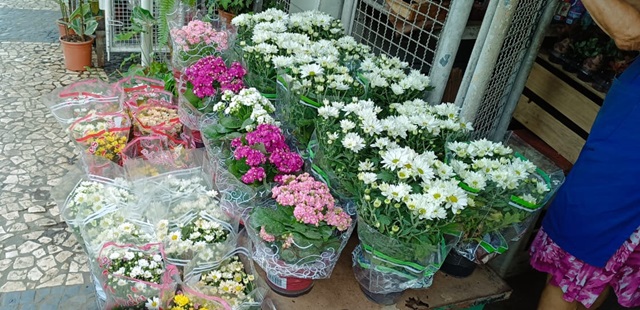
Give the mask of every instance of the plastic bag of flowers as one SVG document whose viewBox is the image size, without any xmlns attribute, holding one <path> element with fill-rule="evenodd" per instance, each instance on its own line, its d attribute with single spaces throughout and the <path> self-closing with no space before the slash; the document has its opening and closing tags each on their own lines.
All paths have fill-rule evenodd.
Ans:
<svg viewBox="0 0 640 310">
<path fill-rule="evenodd" d="M 459 186 L 469 193 L 472 207 L 463 210 L 459 216 L 459 221 L 463 228 L 465 234 L 443 267 L 443 271 L 461 276 L 469 276 L 477 264 L 486 263 L 492 258 L 508 249 L 507 241 L 503 236 L 503 232 L 514 227 L 520 230 L 537 211 L 544 206 L 564 180 L 562 171 L 521 140 L 514 137 L 505 144 L 498 142 L 492 142 L 484 139 L 472 141 L 467 143 L 451 142 L 446 145 L 450 153 L 448 160 L 460 181 Z M 532 155 L 532 161 L 510 146 L 512 144 L 527 155 Z M 536 163 L 540 163 L 549 173 L 538 167 Z"/>
<path fill-rule="evenodd" d="M 230 157 L 226 156 L 226 151 L 214 146 L 210 147 L 212 154 L 222 154 L 212 159 L 216 168 L 216 174 L 226 178 L 224 170 L 228 171 L 233 177 L 249 187 L 238 187 L 236 182 L 227 184 L 217 181 L 218 190 L 225 194 L 223 199 L 237 201 L 236 197 L 254 196 L 258 199 L 269 198 L 273 184 L 280 181 L 283 175 L 297 173 L 302 170 L 304 163 L 300 155 L 292 151 L 286 142 L 285 137 L 277 126 L 269 124 L 261 124 L 254 130 L 232 140 L 230 149 L 232 153 Z M 240 215 L 248 205 L 237 204 L 238 209 L 232 210 L 232 214 Z M 236 193 L 237 190 L 248 190 L 248 193 Z"/>
<path fill-rule="evenodd" d="M 396 57 L 391 57 L 381 54 L 363 60 L 359 68 L 361 75 L 368 87 L 368 97 L 381 106 L 386 106 L 391 103 L 403 102 L 416 99 L 421 99 L 425 96 L 426 92 L 432 89 L 429 77 L 424 75 L 416 70 L 410 70 L 408 63 L 402 61 Z"/>
<path fill-rule="evenodd" d="M 213 113 L 204 117 L 200 125 L 200 130 L 203 135 L 203 140 L 210 156 L 225 159 L 232 156 L 230 146 L 232 140 L 239 137 L 248 132 L 254 131 L 259 124 L 269 124 L 278 125 L 272 116 L 275 109 L 274 105 L 260 94 L 256 88 L 246 88 L 241 90 L 236 94 L 230 91 L 225 91 L 222 96 L 219 102 L 213 106 Z M 222 155 L 218 151 L 223 151 Z"/>
<path fill-rule="evenodd" d="M 233 309 L 226 301 L 221 298 L 212 296 L 208 296 L 188 288 L 182 287 L 167 304 L 167 309 L 176 310 L 210 310 L 212 309 L 229 310 Z"/>
<path fill-rule="evenodd" d="M 127 92 L 122 96 L 123 106 L 128 112 L 132 117 L 138 109 L 144 107 L 148 105 L 155 106 L 173 106 L 173 94 L 167 91 L 163 90 L 154 90 L 156 89 L 148 90 L 145 89 L 132 91 Z"/>
<path fill-rule="evenodd" d="M 238 93 L 244 86 L 243 78 L 246 73 L 246 69 L 238 62 L 233 62 L 227 65 L 222 57 L 216 56 L 205 56 L 185 69 L 182 83 L 186 85 L 184 91 L 180 91 L 179 100 L 180 118 L 184 125 L 192 129 L 197 130 L 204 114 L 211 113 L 215 103 L 219 102 L 224 91 L 228 90 L 234 93 Z"/>
<path fill-rule="evenodd" d="M 353 230 L 355 223 L 352 219 L 355 210 L 338 206 L 329 189 L 325 184 L 305 173 L 299 176 L 291 175 L 282 176 L 281 185 L 273 187 L 273 199 L 268 205 L 255 207 L 245 222 L 248 233 L 254 244 L 253 258 L 267 274 L 269 285 L 276 293 L 287 296 L 298 296 L 311 290 L 314 280 L 328 278 Z"/>
<path fill-rule="evenodd" d="M 56 187 L 57 193 L 67 192 L 68 194 L 62 202 L 58 202 L 60 213 L 62 218 L 72 230 L 72 232 L 82 246 L 86 249 L 81 230 L 82 223 L 88 218 L 92 218 L 106 212 L 129 206 L 136 203 L 136 198 L 131 192 L 128 182 L 121 178 L 110 179 L 92 175 L 76 175 L 75 179 L 73 175 L 68 175 L 66 184 L 74 184 L 73 189 L 69 191 L 65 190 L 64 186 Z M 54 196 L 61 196 L 59 193 Z"/>
<path fill-rule="evenodd" d="M 165 85 L 164 81 L 145 77 L 141 76 L 129 76 L 121 79 L 116 82 L 113 86 L 114 90 L 120 94 L 126 96 L 130 93 L 142 91 L 151 92 L 165 92 Z"/>
<path fill-rule="evenodd" d="M 181 27 L 171 29 L 170 33 L 174 49 L 172 61 L 173 68 L 186 68 L 205 56 L 220 56 L 233 46 L 236 34 L 234 28 L 225 28 L 222 22 L 209 20 L 205 15 L 204 20 L 190 20 L 188 24 Z"/>
<path fill-rule="evenodd" d="M 121 159 L 120 154 L 126 145 L 131 127 L 131 123 L 129 117 L 124 113 L 114 112 L 116 113 L 100 113 L 92 114 L 76 120 L 70 127 L 70 135 L 73 140 L 81 152 L 102 157 L 119 164 Z"/>
<path fill-rule="evenodd" d="M 164 254 L 161 244 L 152 243 L 141 246 L 129 245 L 123 245 L 110 242 L 103 246 L 97 260 L 102 272 L 100 279 L 107 296 L 106 309 L 137 308 L 145 309 L 146 304 L 152 305 L 156 304 L 165 305 L 173 298 L 177 285 L 175 278 L 178 273 L 176 267 L 167 263 Z"/>
<path fill-rule="evenodd" d="M 340 63 L 340 52 L 332 42 L 324 40 L 313 43 L 305 49 L 301 49 L 300 53 L 285 57 L 278 58 L 274 63 L 278 70 L 278 82 L 276 108 L 276 118 L 283 123 L 285 130 L 296 138 L 304 150 L 308 144 L 311 136 L 315 128 L 315 122 L 318 117 L 317 109 L 322 106 L 324 100 L 337 101 L 344 101 L 354 97 L 361 98 L 366 95 L 365 86 L 361 81 L 353 77 L 348 68 Z"/>
<path fill-rule="evenodd" d="M 180 198 L 167 204 L 159 204 L 165 209 L 157 208 L 149 215 L 151 222 L 155 223 L 156 238 L 163 243 L 168 261 L 176 266 L 185 266 L 193 260 L 202 261 L 218 260 L 236 246 L 238 231 L 238 222 L 223 212 L 217 200 L 205 195 L 194 195 Z"/>
<path fill-rule="evenodd" d="M 43 97 L 43 102 L 49 109 L 58 122 L 66 129 L 76 120 L 95 113 L 101 113 L 122 112 L 123 108 L 119 100 L 118 93 L 108 84 L 102 81 L 95 79 L 85 80 L 55 90 L 48 95 Z"/>
<path fill-rule="evenodd" d="M 370 299 L 383 304 L 395 303 L 404 290 L 430 287 L 434 274 L 440 267 L 450 249 L 456 244 L 460 235 L 455 219 L 457 214 L 467 207 L 468 197 L 467 193 L 457 186 L 458 182 L 454 177 L 451 167 L 439 160 L 433 151 L 418 152 L 408 147 L 395 146 L 381 151 L 378 156 L 370 159 L 372 163 L 360 175 L 362 196 L 357 206 L 358 220 L 358 235 L 360 243 L 353 253 L 353 270 L 362 290 Z"/>
<path fill-rule="evenodd" d="M 223 299 L 233 309 L 255 309 L 259 307 L 267 294 L 267 285 L 255 268 L 250 252 L 251 242 L 247 235 L 246 231 L 242 230 L 239 237 L 238 248 L 232 250 L 216 260 L 206 260 L 193 261 L 185 267 L 184 287 L 185 291 L 196 296 L 209 298 L 213 297 Z"/>
<path fill-rule="evenodd" d="M 144 153 L 142 157 L 129 158 L 125 161 L 123 166 L 127 178 L 133 182 L 136 191 L 141 190 L 142 194 L 156 190 L 162 191 L 165 187 L 156 187 L 159 185 L 168 185 L 169 181 L 164 179 L 173 179 L 177 177 L 171 175 L 175 173 L 180 176 L 185 175 L 197 175 L 202 179 L 211 178 L 203 176 L 203 169 L 206 169 L 205 173 L 211 173 L 210 165 L 203 149 L 187 149 L 179 144 L 174 146 L 169 145 L 169 149 L 156 151 L 152 150 Z M 211 182 L 209 181 L 205 185 L 211 186 Z M 147 183 L 151 183 L 147 188 Z"/>
<path fill-rule="evenodd" d="M 140 108 L 134 113 L 133 122 L 135 126 L 134 137 L 140 136 L 157 135 L 164 136 L 174 141 L 179 141 L 181 132 L 183 127 L 178 115 L 177 107 L 169 105 L 163 105 L 162 102 L 154 102 L 158 105 L 149 105 Z"/>
</svg>

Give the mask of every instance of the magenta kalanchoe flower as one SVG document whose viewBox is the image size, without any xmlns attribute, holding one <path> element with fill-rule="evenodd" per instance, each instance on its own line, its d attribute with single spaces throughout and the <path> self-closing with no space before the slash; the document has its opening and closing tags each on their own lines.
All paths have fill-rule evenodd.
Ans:
<svg viewBox="0 0 640 310">
<path fill-rule="evenodd" d="M 240 177 L 243 182 L 247 184 L 251 184 L 257 181 L 262 181 L 266 176 L 266 171 L 276 172 L 273 181 L 281 183 L 282 178 L 282 174 L 288 174 L 295 173 L 301 170 L 304 164 L 300 155 L 291 151 L 285 142 L 285 138 L 280 129 L 276 126 L 268 124 L 261 124 L 252 132 L 246 134 L 244 138 L 236 138 L 231 141 L 231 146 L 234 150 L 234 158 L 237 160 L 245 159 L 245 163 L 252 168 L 244 175 Z M 262 166 L 266 164 L 273 165 L 275 169 Z M 252 170 L 258 167 L 263 170 Z"/>
<path fill-rule="evenodd" d="M 228 69 L 222 57 L 212 56 L 208 56 L 201 59 L 186 69 L 185 74 L 187 79 L 193 86 L 193 92 L 198 98 L 212 97 L 226 90 L 230 90 L 237 94 L 244 86 L 242 78 L 246 75 L 246 71 L 239 62 L 234 62 Z"/>
</svg>

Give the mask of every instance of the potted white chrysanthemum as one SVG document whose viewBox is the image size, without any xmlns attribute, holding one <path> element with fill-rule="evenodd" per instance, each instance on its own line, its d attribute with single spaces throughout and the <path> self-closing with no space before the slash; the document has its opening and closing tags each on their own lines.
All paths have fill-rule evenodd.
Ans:
<svg viewBox="0 0 640 310">
<path fill-rule="evenodd" d="M 469 205 L 458 217 L 457 221 L 463 228 L 464 233 L 460 242 L 450 254 L 442 268 L 443 272 L 462 277 L 469 276 L 478 264 L 484 264 L 497 255 L 504 253 L 508 248 L 508 243 L 503 234 L 507 228 L 523 223 L 545 204 L 562 181 L 562 174 L 555 173 L 550 176 L 521 154 L 505 144 L 482 139 L 469 142 L 452 142 L 447 144 L 449 153 L 448 161 L 460 182 L 459 186 L 470 194 Z"/>
</svg>

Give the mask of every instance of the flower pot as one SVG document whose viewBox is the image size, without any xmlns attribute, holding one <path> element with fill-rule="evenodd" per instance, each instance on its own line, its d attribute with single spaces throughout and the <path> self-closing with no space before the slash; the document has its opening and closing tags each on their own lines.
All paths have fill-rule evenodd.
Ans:
<svg viewBox="0 0 640 310">
<path fill-rule="evenodd" d="M 227 27 L 231 26 L 232 25 L 231 22 L 232 20 L 235 16 L 236 15 L 221 9 L 218 9 L 218 14 L 222 21 L 220 21 L 227 25 Z"/>
<path fill-rule="evenodd" d="M 361 290 L 368 299 L 373 302 L 378 304 L 385 305 L 393 305 L 397 303 L 400 299 L 403 293 L 404 292 L 396 292 L 392 293 L 380 294 L 373 293 L 369 291 L 363 286 L 359 285 Z"/>
<path fill-rule="evenodd" d="M 62 19 L 58 19 L 56 22 L 56 23 L 58 27 L 60 37 L 67 35 L 71 35 L 75 34 L 75 31 L 67 26 Z"/>
<path fill-rule="evenodd" d="M 445 273 L 454 277 L 460 278 L 464 278 L 470 276 L 476 268 L 477 264 L 473 262 L 459 254 L 455 250 L 451 250 L 444 261 L 440 270 Z"/>
<path fill-rule="evenodd" d="M 61 36 L 60 38 L 61 44 L 65 61 L 65 66 L 68 70 L 75 71 L 84 71 L 87 69 L 84 67 L 90 67 L 92 58 L 92 46 L 94 38 L 89 36 L 90 40 L 82 42 L 72 42 L 63 40 Z"/>
<path fill-rule="evenodd" d="M 313 287 L 314 281 L 313 279 L 306 279 L 290 277 L 281 277 L 277 275 L 268 273 L 267 276 L 267 283 L 270 288 L 276 293 L 283 296 L 288 297 L 297 297 L 306 294 L 311 291 Z"/>
</svg>

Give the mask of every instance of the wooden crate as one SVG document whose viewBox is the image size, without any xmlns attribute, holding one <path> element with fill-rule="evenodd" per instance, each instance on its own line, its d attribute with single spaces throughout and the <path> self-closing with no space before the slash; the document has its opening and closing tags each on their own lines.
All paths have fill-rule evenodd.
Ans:
<svg viewBox="0 0 640 310">
<path fill-rule="evenodd" d="M 569 161 L 574 164 L 581 150 L 584 145 L 604 97 L 604 94 L 595 90 L 589 85 L 581 81 L 573 74 L 565 72 L 562 67 L 549 61 L 546 54 L 541 53 L 534 64 L 523 93 L 514 112 L 513 117 Z"/>
<path fill-rule="evenodd" d="M 440 7 L 440 6 L 448 8 L 450 3 L 449 1 L 414 0 L 409 3 L 405 2 L 402 0 L 386 0 L 386 3 L 390 11 L 394 18 L 401 18 L 409 22 L 420 22 L 425 20 L 427 16 L 438 21 L 443 21 L 446 17 L 446 10 Z"/>
</svg>

